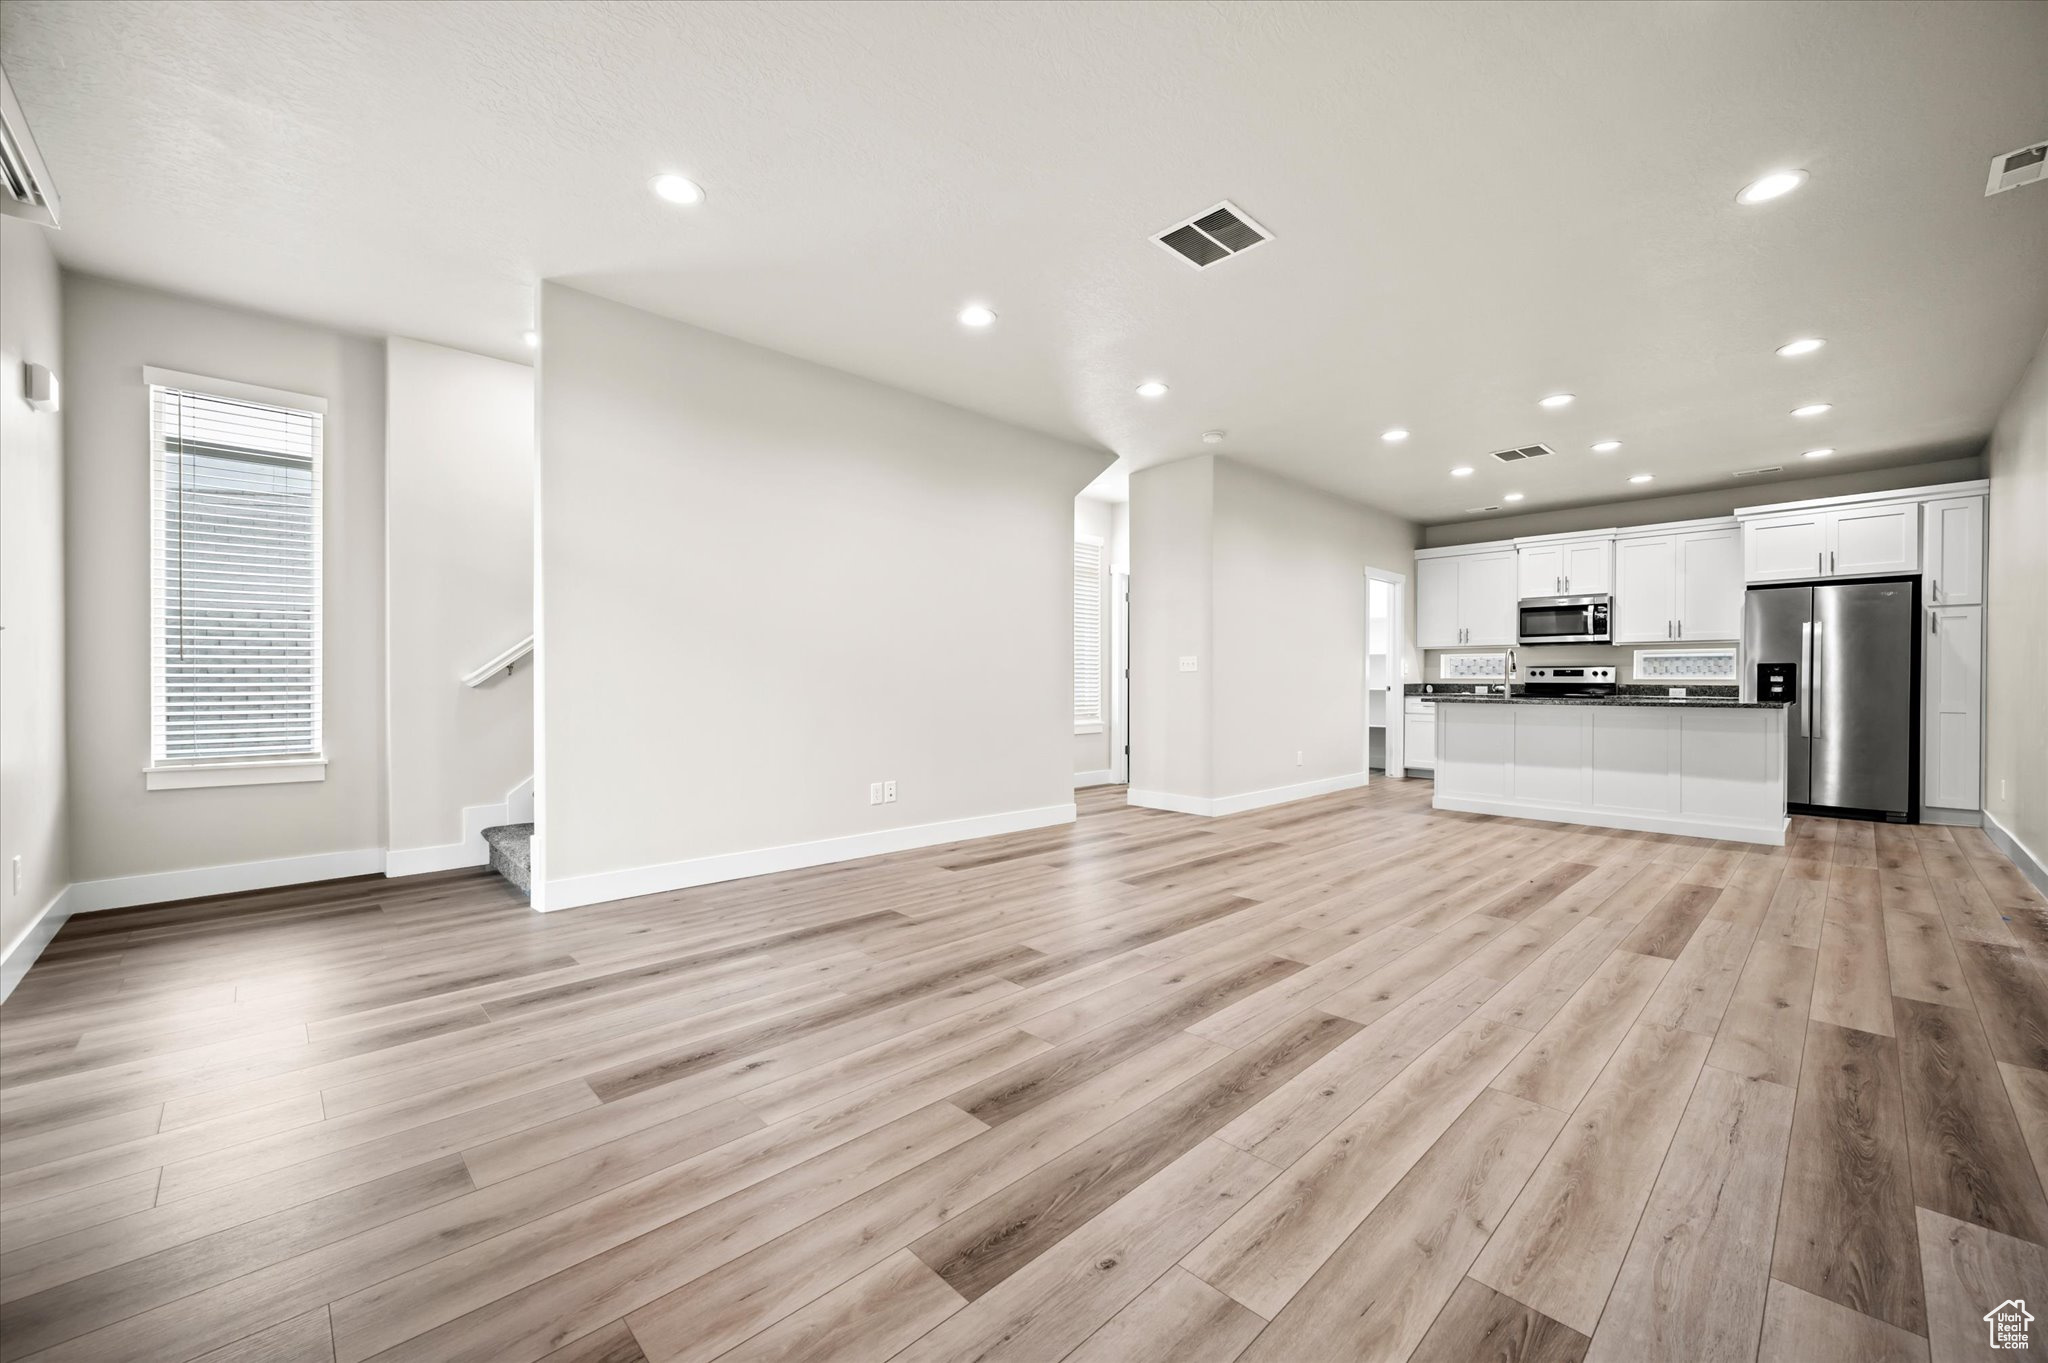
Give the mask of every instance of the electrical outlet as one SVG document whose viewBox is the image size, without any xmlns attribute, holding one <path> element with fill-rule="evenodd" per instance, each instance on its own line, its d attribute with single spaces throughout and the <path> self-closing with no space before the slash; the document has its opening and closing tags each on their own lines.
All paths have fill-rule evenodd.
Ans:
<svg viewBox="0 0 2048 1363">
<path fill-rule="evenodd" d="M 892 780 L 883 782 L 883 802 L 888 803 L 896 802 L 897 798 L 896 782 Z"/>
<path fill-rule="evenodd" d="M 2005 801 L 2007 794 L 2007 788 L 2005 779 L 2001 778 L 1999 785 L 1999 797 L 2001 801 Z M 17 857 L 17 864 L 19 859 Z"/>
<path fill-rule="evenodd" d="M 871 805 L 877 805 L 883 803 L 884 797 L 884 788 L 881 782 L 870 783 L 869 792 L 869 801 Z"/>
<path fill-rule="evenodd" d="M 11 892 L 19 895 L 21 888 L 23 858 L 18 854 L 11 858 L 10 868 L 11 876 Z"/>
<path fill-rule="evenodd" d="M 1303 750 L 1297 750 L 1295 758 L 1295 765 L 1298 767 L 1303 765 Z"/>
</svg>

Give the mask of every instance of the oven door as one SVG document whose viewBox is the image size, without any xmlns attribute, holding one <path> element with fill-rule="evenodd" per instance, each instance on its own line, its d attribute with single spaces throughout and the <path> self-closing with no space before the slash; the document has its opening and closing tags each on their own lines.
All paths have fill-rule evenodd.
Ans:
<svg viewBox="0 0 2048 1363">
<path fill-rule="evenodd" d="M 1611 600 L 1607 595 L 1524 599 L 1519 606 L 1518 642 L 1522 644 L 1607 643 L 1611 640 L 1610 614 Z"/>
</svg>

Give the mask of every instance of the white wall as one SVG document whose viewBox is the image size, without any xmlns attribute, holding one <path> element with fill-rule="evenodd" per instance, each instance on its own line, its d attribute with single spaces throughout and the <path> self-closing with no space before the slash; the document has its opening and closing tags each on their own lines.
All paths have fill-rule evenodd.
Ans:
<svg viewBox="0 0 2048 1363">
<path fill-rule="evenodd" d="M 444 855 L 394 859 L 394 868 L 427 869 L 478 862 L 481 842 L 456 859 L 445 850 L 463 841 L 463 808 L 497 804 L 533 771 L 533 685 L 530 665 L 471 689 L 459 678 L 533 631 L 534 377 L 530 367 L 396 337 L 386 345 L 385 446 L 388 846 L 394 853 L 439 848 Z"/>
<path fill-rule="evenodd" d="M 934 837 L 900 830 L 958 820 L 952 834 L 1072 816 L 1071 555 L 1075 494 L 1109 462 L 1108 456 L 549 283 L 541 296 L 546 345 L 540 372 L 538 903 L 548 909 Z M 896 780 L 898 804 L 869 806 L 869 782 Z M 856 841 L 797 853 L 764 850 L 850 837 Z"/>
<path fill-rule="evenodd" d="M 78 882 L 333 853 L 365 853 L 364 870 L 380 866 L 384 835 L 383 344 L 379 341 L 90 276 L 64 275 L 66 565 L 69 591 L 68 696 L 73 878 Z M 149 476 L 146 365 L 322 396 L 328 400 L 323 488 L 326 780 L 313 783 L 147 791 L 149 664 Z"/>
<path fill-rule="evenodd" d="M 1133 788 L 1188 801 L 1227 799 L 1302 785 L 1360 779 L 1365 769 L 1364 673 L 1367 623 L 1367 567 L 1405 575 L 1401 653 L 1414 676 L 1412 556 L 1417 537 L 1415 525 L 1387 513 L 1323 493 L 1214 455 L 1141 470 L 1132 479 Z M 1197 655 L 1197 672 L 1180 672 L 1179 658 Z"/>
<path fill-rule="evenodd" d="M 1986 622 L 1986 812 L 2040 862 L 2048 862 L 2048 706 L 2042 699 L 2048 684 L 2048 544 L 2048 336 L 2001 414 L 1988 449 L 1989 505 Z"/>
<path fill-rule="evenodd" d="M 70 881 L 65 742 L 65 606 L 62 414 L 29 409 L 22 394 L 23 362 L 34 361 L 56 372 L 67 404 L 78 401 L 61 348 L 60 276 L 43 229 L 15 217 L 0 217 L 0 626 L 0 853 L 0 943 L 10 954 Z M 23 859 L 19 889 L 7 869 L 16 855 Z"/>
</svg>

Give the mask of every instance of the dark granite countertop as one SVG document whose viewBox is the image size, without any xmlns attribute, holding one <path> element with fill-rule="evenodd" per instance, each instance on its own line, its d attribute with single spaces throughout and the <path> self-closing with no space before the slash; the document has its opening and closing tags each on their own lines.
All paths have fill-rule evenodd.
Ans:
<svg viewBox="0 0 2048 1363">
<path fill-rule="evenodd" d="M 1445 693 L 1440 691 L 1426 697 L 1432 701 L 1456 703 L 1666 708 L 1716 708 L 1783 709 L 1788 703 L 1777 701 L 1745 701 L 1733 696 L 1704 696 L 1672 697 L 1665 695 L 1622 694 L 1610 697 L 1532 697 L 1520 694 Z"/>
</svg>

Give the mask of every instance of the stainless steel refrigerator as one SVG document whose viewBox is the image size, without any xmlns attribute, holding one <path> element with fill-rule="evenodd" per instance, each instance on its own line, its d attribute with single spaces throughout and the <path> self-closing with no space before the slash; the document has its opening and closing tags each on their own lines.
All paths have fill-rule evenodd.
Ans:
<svg viewBox="0 0 2048 1363">
<path fill-rule="evenodd" d="M 1743 645 L 1748 693 L 1753 692 L 1758 664 L 1789 663 L 1796 667 L 1796 702 L 1788 712 L 1788 802 L 1811 809 L 1904 821 L 1917 819 L 1918 599 L 1915 579 L 1751 587 L 1747 594 Z"/>
</svg>

